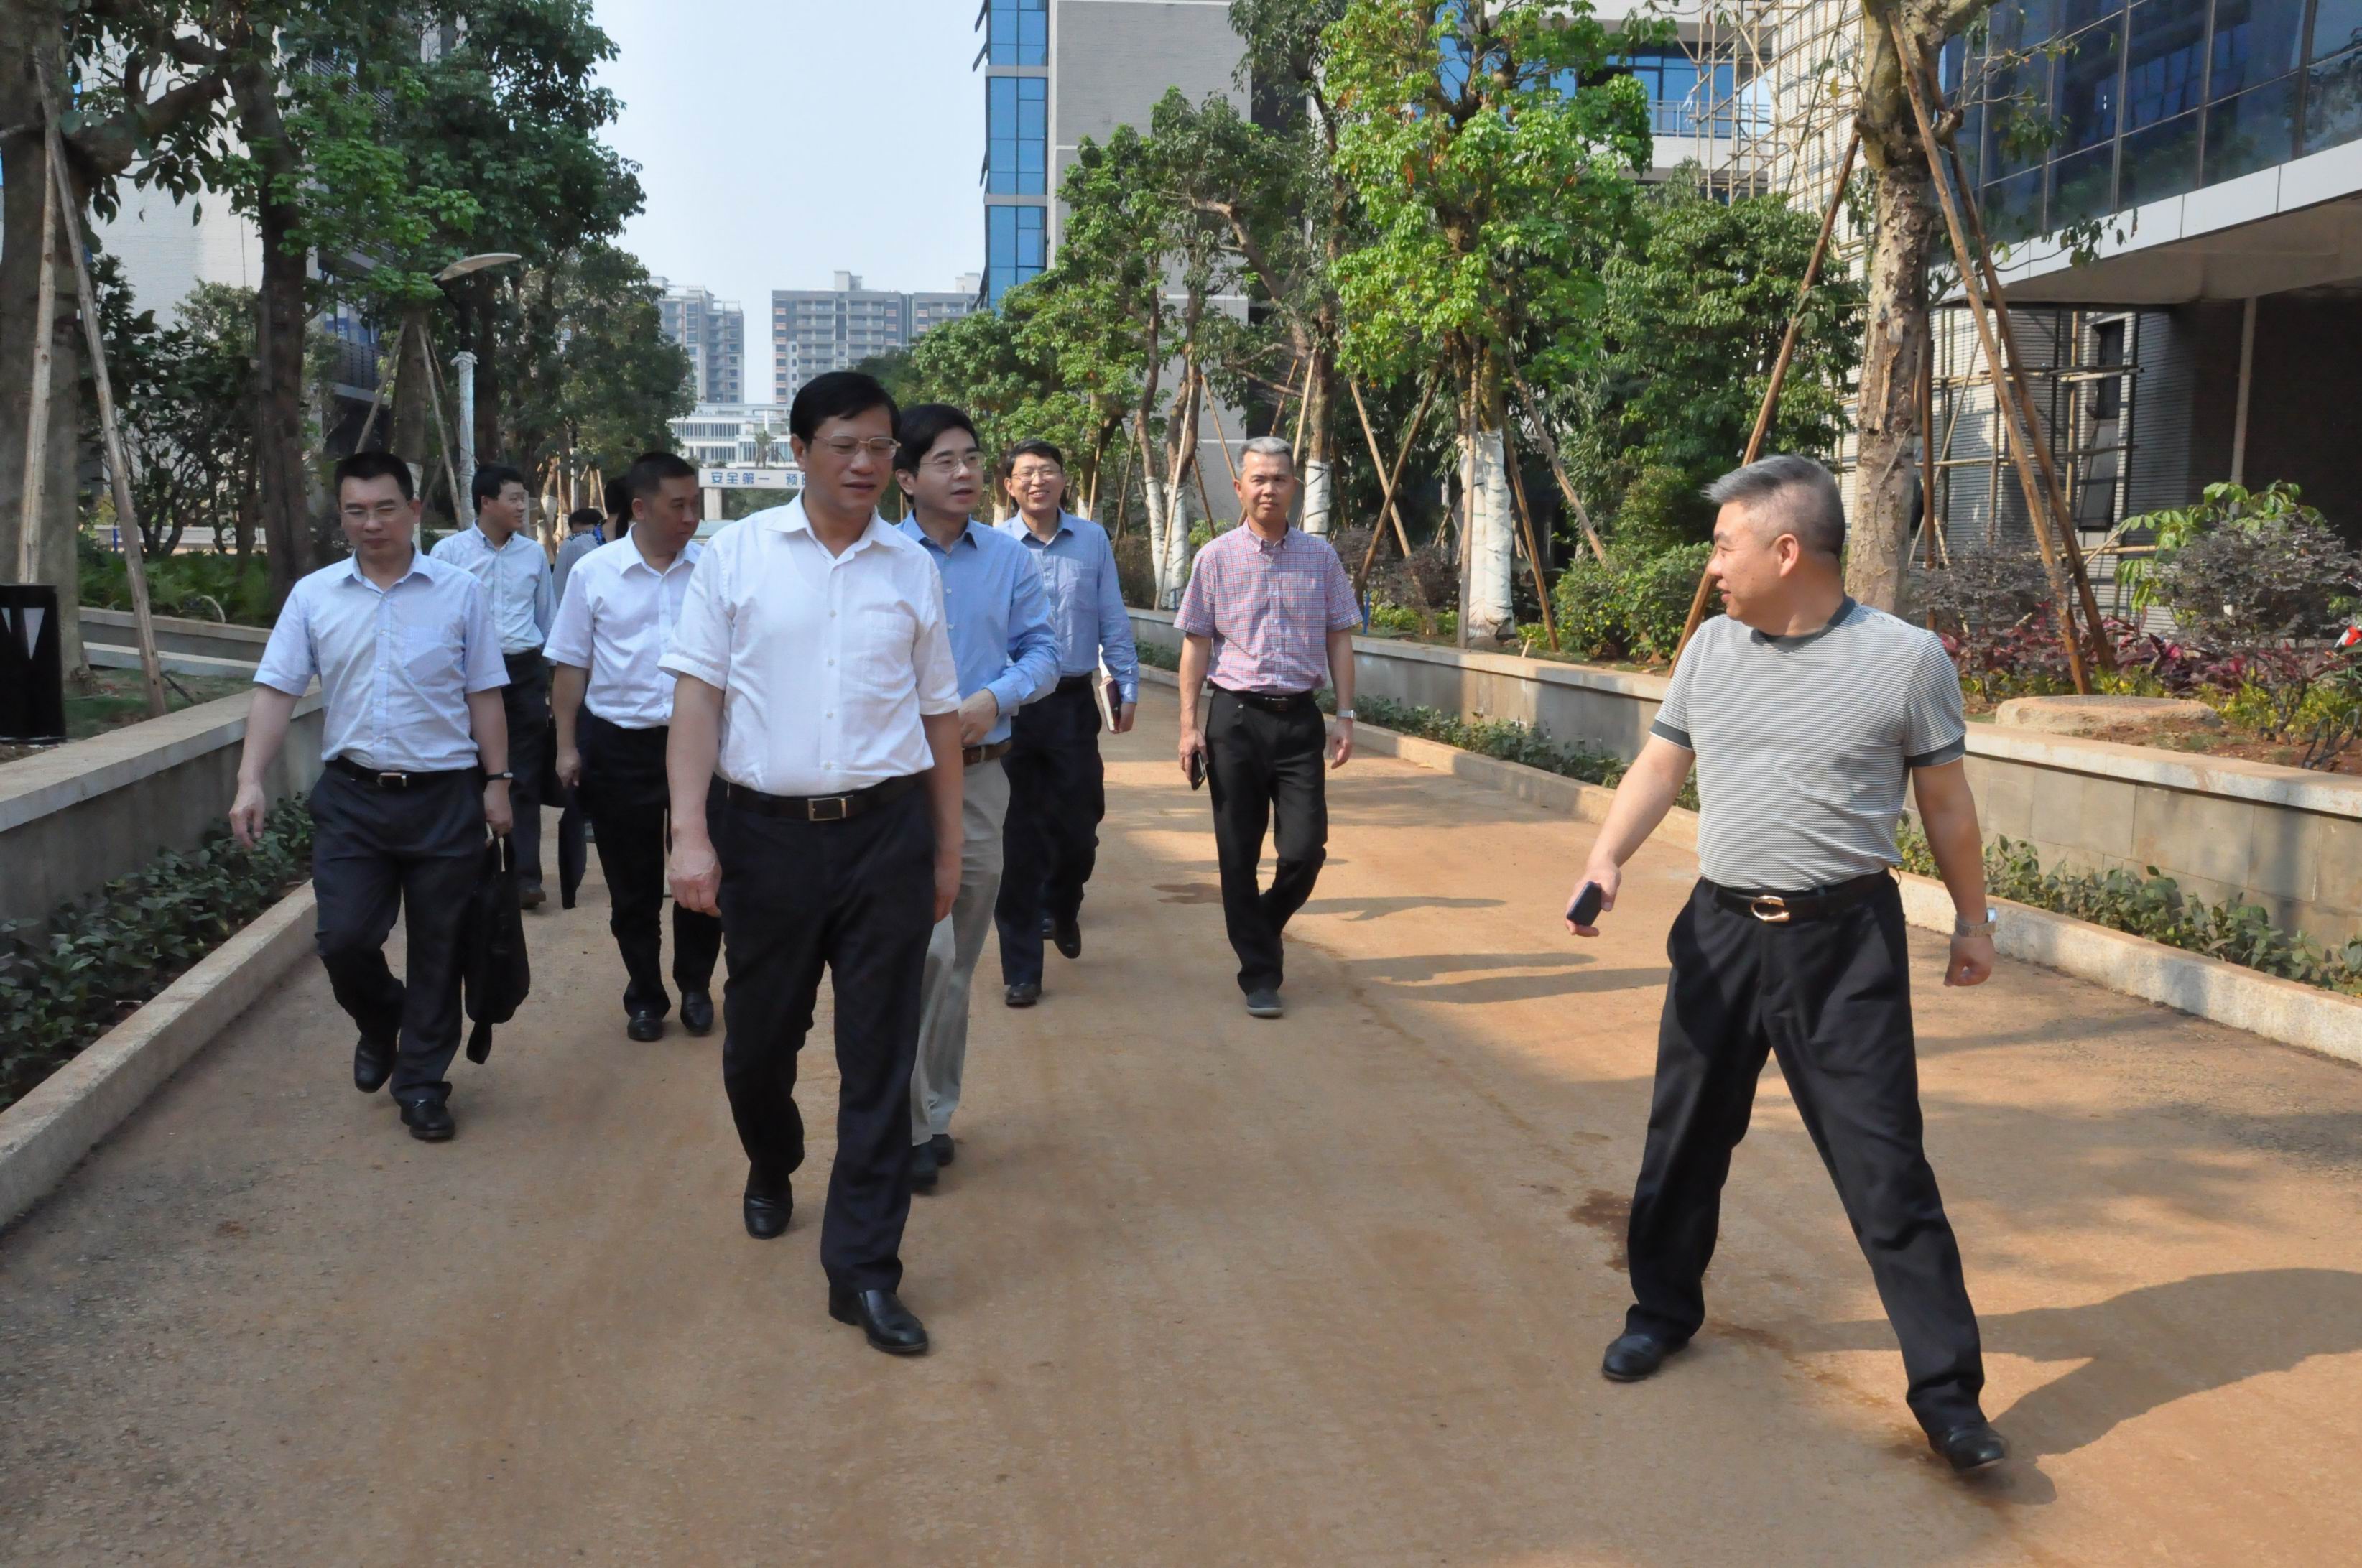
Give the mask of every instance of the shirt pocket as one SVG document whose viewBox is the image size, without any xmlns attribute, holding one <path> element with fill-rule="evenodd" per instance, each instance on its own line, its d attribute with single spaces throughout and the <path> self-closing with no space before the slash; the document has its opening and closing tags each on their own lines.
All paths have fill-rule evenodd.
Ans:
<svg viewBox="0 0 2362 1568">
<path fill-rule="evenodd" d="M 440 626 L 402 626 L 397 633 L 396 658 L 401 672 L 413 686 L 425 689 L 456 678 L 458 669 L 460 639 L 457 634 Z"/>
<path fill-rule="evenodd" d="M 914 688 L 916 616 L 910 606 L 900 603 L 864 606 L 852 613 L 844 653 L 844 674 L 849 686 L 866 694 L 884 698 L 896 698 Z"/>
</svg>

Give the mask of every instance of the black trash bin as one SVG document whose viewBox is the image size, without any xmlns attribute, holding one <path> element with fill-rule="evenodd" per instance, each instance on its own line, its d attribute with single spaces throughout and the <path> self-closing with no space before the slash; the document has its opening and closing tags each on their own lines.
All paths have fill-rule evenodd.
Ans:
<svg viewBox="0 0 2362 1568">
<path fill-rule="evenodd" d="M 0 584 L 0 742 L 49 745 L 65 739 L 61 619 L 57 589 L 47 584 Z"/>
</svg>

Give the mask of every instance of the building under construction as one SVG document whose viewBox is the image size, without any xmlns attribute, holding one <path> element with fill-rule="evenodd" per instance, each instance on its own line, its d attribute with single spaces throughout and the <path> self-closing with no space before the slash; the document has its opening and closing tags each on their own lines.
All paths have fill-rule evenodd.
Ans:
<svg viewBox="0 0 2362 1568">
<path fill-rule="evenodd" d="M 2000 5 L 1972 38 L 1954 41 L 1939 63 L 1943 91 L 1969 105 L 1958 141 L 1976 204 L 1991 234 L 2033 398 L 2060 466 L 2068 507 L 2090 546 L 2128 515 L 2191 503 L 2208 482 L 2290 480 L 2349 534 L 2362 527 L 2362 445 L 2349 434 L 2362 375 L 2362 5 L 2344 0 L 2075 0 L 2067 5 Z M 1694 16 L 1699 121 L 1728 138 L 1703 171 L 1717 194 L 1775 191 L 1817 213 L 1830 201 L 1849 142 L 1866 38 L 1858 0 L 1760 0 Z M 1938 300 L 1928 396 L 1932 484 L 1919 558 L 2031 547 L 2030 528 L 1972 324 L 1958 296 Z M 1838 221 L 1838 260 L 1858 265 L 1863 240 L 1849 211 Z"/>
</svg>

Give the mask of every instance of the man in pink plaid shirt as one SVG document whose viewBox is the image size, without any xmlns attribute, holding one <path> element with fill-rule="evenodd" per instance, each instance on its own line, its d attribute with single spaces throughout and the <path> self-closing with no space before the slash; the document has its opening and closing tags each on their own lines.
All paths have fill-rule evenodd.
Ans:
<svg viewBox="0 0 2362 1568">
<path fill-rule="evenodd" d="M 1330 769 L 1343 766 L 1352 752 L 1353 679 L 1352 633 L 1362 622 L 1352 586 L 1331 545 L 1288 525 L 1297 484 L 1290 447 L 1275 436 L 1247 442 L 1235 484 L 1244 522 L 1198 552 L 1175 623 L 1181 633 L 1179 762 L 1186 775 L 1201 764 L 1211 792 L 1226 927 L 1241 965 L 1238 977 L 1250 1015 L 1282 1017 L 1283 927 L 1308 898 L 1325 857 L 1327 829 L 1323 753 Z M 1337 723 L 1327 741 L 1314 692 L 1330 679 L 1335 685 Z M 1277 865 L 1269 889 L 1258 889 L 1257 871 L 1267 826 L 1274 829 Z M 1201 725 L 1198 697 L 1210 674 L 1213 691 Z"/>
</svg>

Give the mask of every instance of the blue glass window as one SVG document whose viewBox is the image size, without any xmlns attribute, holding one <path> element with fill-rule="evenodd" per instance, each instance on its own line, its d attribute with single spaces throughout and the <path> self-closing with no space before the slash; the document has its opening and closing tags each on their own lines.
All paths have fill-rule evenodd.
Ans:
<svg viewBox="0 0 2362 1568">
<path fill-rule="evenodd" d="M 1039 66 L 1046 64 L 1047 0 L 988 0 L 988 44 L 990 63 L 997 65 L 1023 65 Z"/>
<path fill-rule="evenodd" d="M 2317 0 L 2307 59 L 2318 61 L 2362 42 L 2362 0 Z"/>
<path fill-rule="evenodd" d="M 2249 87 L 2278 80 L 2299 65 L 2304 6 L 2286 0 L 2217 0 L 2209 98 L 2216 102 Z"/>
<path fill-rule="evenodd" d="M 1042 194 L 1046 193 L 1046 78 L 995 76 L 988 79 L 988 146 L 986 190 L 991 194 Z"/>
<path fill-rule="evenodd" d="M 2130 14 L 2131 39 L 2126 69 L 2125 122 L 2127 131 L 2171 118 L 2199 106 L 2202 84 L 2207 15 L 2207 0 L 2146 0 Z"/>
<path fill-rule="evenodd" d="M 1037 276 L 1044 268 L 1044 208 L 1037 205 L 989 205 L 986 210 L 988 234 L 987 288 L 988 303 L 996 305 L 1009 289 Z"/>
<path fill-rule="evenodd" d="M 2061 138 L 2056 151 L 2060 156 L 2092 147 L 2116 135 L 2123 25 L 2120 19 L 2081 32 L 2069 40 L 2058 64 L 2057 92 Z"/>
</svg>

